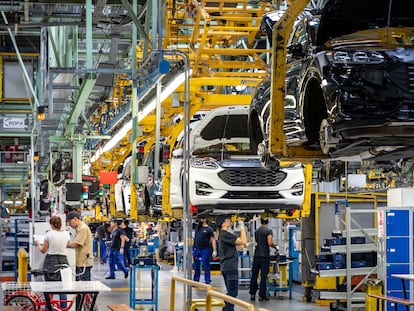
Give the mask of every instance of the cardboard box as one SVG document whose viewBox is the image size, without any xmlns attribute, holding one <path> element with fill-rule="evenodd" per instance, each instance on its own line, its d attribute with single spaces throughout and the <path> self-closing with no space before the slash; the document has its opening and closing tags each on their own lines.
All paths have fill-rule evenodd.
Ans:
<svg viewBox="0 0 414 311">
<path fill-rule="evenodd" d="M 391 188 L 393 189 L 388 189 L 387 194 L 387 206 L 388 208 L 395 207 L 414 207 L 414 188 Z"/>
</svg>

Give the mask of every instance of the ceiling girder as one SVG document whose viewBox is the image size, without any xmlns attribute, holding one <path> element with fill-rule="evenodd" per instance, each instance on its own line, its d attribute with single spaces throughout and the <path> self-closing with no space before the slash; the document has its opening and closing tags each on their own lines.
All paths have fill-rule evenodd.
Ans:
<svg viewBox="0 0 414 311">
<path fill-rule="evenodd" d="M 140 21 L 138 19 L 136 15 L 136 13 L 134 13 L 133 7 L 129 4 L 128 0 L 121 0 L 121 1 L 135 25 L 140 33 L 146 41 L 151 42 L 151 41 L 148 35 L 143 28 Z"/>
<path fill-rule="evenodd" d="M 78 121 L 81 114 L 85 107 L 85 104 L 96 82 L 96 74 L 89 73 L 84 76 L 83 84 L 82 82 L 80 91 L 75 102 L 75 106 L 74 106 L 71 114 L 67 123 L 67 127 L 65 128 L 64 135 L 65 137 L 69 137 L 73 134 L 76 127 L 78 125 Z"/>
</svg>

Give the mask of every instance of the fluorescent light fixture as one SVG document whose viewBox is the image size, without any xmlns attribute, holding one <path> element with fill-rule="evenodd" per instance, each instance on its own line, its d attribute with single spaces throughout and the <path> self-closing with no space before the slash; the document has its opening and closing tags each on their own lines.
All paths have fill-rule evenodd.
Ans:
<svg viewBox="0 0 414 311">
<path fill-rule="evenodd" d="M 91 159 L 91 163 L 97 161 L 102 153 L 106 152 L 110 150 L 117 145 L 119 141 L 125 137 L 132 128 L 132 119 L 123 125 L 123 126 L 115 135 L 115 136 L 108 141 L 103 147 L 99 149 Z M 168 83 L 161 93 L 160 100 L 161 103 L 169 97 L 185 80 L 186 74 L 185 71 L 180 74 L 174 79 Z M 138 112 L 138 123 L 142 120 L 150 113 L 156 108 L 156 95 L 152 100 L 148 102 L 142 110 Z M 189 73 L 189 77 L 191 74 L 191 69 Z"/>
<path fill-rule="evenodd" d="M 14 201 L 10 200 L 6 200 L 5 199 L 4 204 L 10 204 L 21 205 L 22 203 L 22 201 L 20 200 Z"/>
</svg>

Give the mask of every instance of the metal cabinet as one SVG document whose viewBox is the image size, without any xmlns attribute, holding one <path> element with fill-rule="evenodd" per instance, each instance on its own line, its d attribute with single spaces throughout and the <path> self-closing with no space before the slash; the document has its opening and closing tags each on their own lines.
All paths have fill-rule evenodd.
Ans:
<svg viewBox="0 0 414 311">
<path fill-rule="evenodd" d="M 331 225 L 329 235 L 324 235 L 325 238 L 335 235 L 341 236 L 337 239 L 340 245 L 330 244 L 328 254 L 334 258 L 339 258 L 341 262 L 334 261 L 331 268 L 330 266 L 318 269 L 313 269 L 314 273 L 320 278 L 335 278 L 336 284 L 334 290 L 320 290 L 320 299 L 337 300 L 334 310 L 349 310 L 353 307 L 363 306 L 365 302 L 364 283 L 367 278 L 373 275 L 377 274 L 377 231 L 375 219 L 377 210 L 374 202 L 356 202 L 350 203 L 346 200 L 337 200 L 332 207 L 334 216 L 333 220 L 334 226 Z M 356 244 L 356 241 L 363 239 L 364 244 Z M 346 305 L 340 302 L 346 300 Z M 364 260 L 358 260 L 358 258 L 364 258 Z"/>
<path fill-rule="evenodd" d="M 400 279 L 392 277 L 392 274 L 408 274 L 414 273 L 414 237 L 414 207 L 394 207 L 392 208 L 383 208 L 379 214 L 379 221 L 383 224 L 379 230 L 381 233 L 380 239 L 381 243 L 380 249 L 382 249 L 381 256 L 384 260 L 381 270 L 381 275 L 384 282 L 384 293 L 391 296 L 403 298 L 404 294 L 402 288 L 402 284 Z M 411 282 L 406 282 L 407 290 L 407 298 L 412 299 L 414 296 L 414 289 Z M 387 302 L 385 310 L 394 310 L 394 303 Z M 406 310 L 405 306 L 397 305 L 397 310 Z"/>
<path fill-rule="evenodd" d="M 29 231 L 30 221 L 27 216 L 12 216 L 8 219 L 1 219 L 1 228 L 0 226 L 1 239 L 0 246 L 2 251 L 0 256 L 1 266 L 1 271 L 13 271 L 15 279 L 17 280 L 18 272 L 16 268 L 18 259 L 17 256 L 19 248 L 24 248 L 28 253 L 29 249 Z"/>
</svg>

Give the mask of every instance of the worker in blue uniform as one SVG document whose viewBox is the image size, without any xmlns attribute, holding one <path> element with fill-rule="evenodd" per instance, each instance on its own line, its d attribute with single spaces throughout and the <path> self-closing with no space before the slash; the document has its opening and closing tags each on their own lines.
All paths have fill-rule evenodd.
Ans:
<svg viewBox="0 0 414 311">
<path fill-rule="evenodd" d="M 198 216 L 198 224 L 195 230 L 194 243 L 193 248 L 194 270 L 194 274 L 193 281 L 200 281 L 201 269 L 201 263 L 204 268 L 204 278 L 206 284 L 211 284 L 210 262 L 210 258 L 213 257 L 213 258 L 217 256 L 217 252 L 216 241 L 214 234 L 214 230 L 209 226 L 206 216 Z"/>
</svg>

